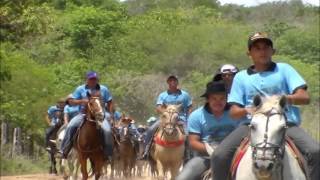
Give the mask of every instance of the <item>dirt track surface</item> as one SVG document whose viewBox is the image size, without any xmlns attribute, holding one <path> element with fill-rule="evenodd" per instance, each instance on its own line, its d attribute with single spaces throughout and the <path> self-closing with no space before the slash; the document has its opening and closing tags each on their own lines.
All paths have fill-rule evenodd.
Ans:
<svg viewBox="0 0 320 180">
<path fill-rule="evenodd" d="M 32 174 L 30 175 L 9 176 L 1 176 L 0 179 L 3 180 L 36 180 L 59 180 L 63 179 L 62 176 L 51 175 L 47 174 Z M 135 178 L 130 178 L 130 180 L 152 180 L 152 178 L 148 177 L 133 177 Z M 120 180 L 119 178 L 116 178 L 112 180 Z M 81 179 L 81 177 L 78 177 L 78 179 Z M 101 178 L 102 180 L 107 178 Z M 110 180 L 109 177 L 108 180 Z M 93 179 L 95 178 L 90 178 Z M 120 179 L 122 180 L 123 178 Z M 129 178 L 127 179 L 129 180 Z"/>
</svg>

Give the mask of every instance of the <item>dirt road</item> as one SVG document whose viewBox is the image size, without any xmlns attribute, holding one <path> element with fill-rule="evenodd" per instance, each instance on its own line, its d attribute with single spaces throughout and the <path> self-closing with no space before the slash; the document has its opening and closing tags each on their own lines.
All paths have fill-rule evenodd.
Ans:
<svg viewBox="0 0 320 180">
<path fill-rule="evenodd" d="M 63 179 L 62 176 L 51 175 L 47 174 L 29 174 L 31 175 L 27 175 L 11 176 L 0 176 L 0 179 L 3 180 L 59 180 Z M 140 177 L 130 178 L 130 180 L 152 180 L 152 178 L 145 176 L 144 177 Z M 117 178 L 112 180 L 121 180 Z M 102 180 L 104 179 L 106 178 L 102 178 Z M 123 178 L 120 179 L 123 180 Z"/>
</svg>

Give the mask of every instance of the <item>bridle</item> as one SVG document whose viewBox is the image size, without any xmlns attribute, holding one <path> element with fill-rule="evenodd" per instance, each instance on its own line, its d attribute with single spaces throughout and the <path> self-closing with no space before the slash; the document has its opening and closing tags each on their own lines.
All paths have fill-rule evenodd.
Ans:
<svg viewBox="0 0 320 180">
<path fill-rule="evenodd" d="M 93 100 L 98 100 L 101 98 L 97 97 L 90 97 L 88 104 L 87 103 L 89 113 L 91 114 L 89 115 L 95 115 L 96 112 L 93 111 L 93 109 L 90 104 L 90 100 L 95 99 Z M 103 121 L 105 118 L 105 114 L 103 106 L 102 108 L 101 105 L 100 100 L 98 104 L 98 105 L 100 109 L 102 109 L 103 116 L 102 119 Z M 95 119 L 93 119 L 87 116 L 86 120 L 90 122 L 97 123 L 99 122 L 94 118 Z"/>
<path fill-rule="evenodd" d="M 169 114 L 169 122 L 164 123 L 163 128 L 164 129 L 163 133 L 166 133 L 164 134 L 169 135 L 166 130 L 171 130 L 175 131 L 176 129 L 176 123 L 173 122 L 173 116 L 174 114 L 178 114 L 180 113 L 174 110 L 169 110 L 162 112 L 165 113 L 165 112 Z M 171 128 L 169 128 L 165 126 L 170 125 L 173 127 Z"/>
<path fill-rule="evenodd" d="M 266 112 L 259 112 L 254 114 L 254 115 L 259 114 L 261 114 L 267 117 L 266 128 L 265 127 L 264 137 L 263 141 L 253 145 L 251 141 L 252 153 L 253 162 L 254 161 L 261 160 L 263 161 L 268 160 L 274 162 L 278 162 L 282 159 L 283 159 L 285 148 L 285 137 L 287 126 L 284 126 L 283 131 L 283 133 L 281 141 L 279 144 L 275 144 L 270 142 L 268 142 L 268 130 L 269 130 L 268 126 L 270 121 L 270 117 L 277 115 L 284 116 L 286 122 L 287 120 L 285 113 L 277 110 L 273 107 L 272 109 Z M 267 150 L 268 151 L 274 152 L 271 154 L 272 155 L 267 157 L 266 154 Z M 262 156 L 258 156 L 257 153 L 258 150 L 262 151 Z M 250 129 L 250 133 L 252 130 L 252 125 L 249 125 Z"/>
</svg>

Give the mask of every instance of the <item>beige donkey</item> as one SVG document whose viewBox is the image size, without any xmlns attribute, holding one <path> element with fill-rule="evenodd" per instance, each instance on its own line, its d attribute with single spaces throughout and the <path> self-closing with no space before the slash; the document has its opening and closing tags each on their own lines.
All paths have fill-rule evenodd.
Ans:
<svg viewBox="0 0 320 180">
<path fill-rule="evenodd" d="M 151 149 L 151 158 L 156 161 L 157 169 L 159 173 L 159 179 L 164 179 L 166 173 L 170 171 L 171 179 L 173 180 L 177 175 L 180 167 L 183 161 L 184 152 L 185 148 L 185 136 L 183 131 L 178 125 L 177 121 L 179 117 L 179 113 L 182 105 L 163 105 L 160 117 L 160 126 L 154 137 L 154 143 Z"/>
</svg>

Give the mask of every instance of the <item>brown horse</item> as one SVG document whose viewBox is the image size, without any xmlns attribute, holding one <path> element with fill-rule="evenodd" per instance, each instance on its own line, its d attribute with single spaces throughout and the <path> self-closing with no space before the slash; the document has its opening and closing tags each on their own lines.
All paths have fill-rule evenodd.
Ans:
<svg viewBox="0 0 320 180">
<path fill-rule="evenodd" d="M 177 176 L 179 169 L 183 161 L 184 152 L 185 148 L 184 141 L 185 143 L 185 136 L 183 131 L 179 127 L 177 122 L 179 113 L 182 105 L 162 105 L 162 112 L 160 116 L 160 129 L 156 132 L 154 140 L 155 142 L 150 151 L 151 157 L 155 160 L 157 165 L 157 169 L 159 173 L 159 178 L 164 180 L 164 176 L 168 170 L 171 175 L 172 180 Z"/>
<path fill-rule="evenodd" d="M 95 179 L 99 179 L 102 174 L 102 168 L 104 164 L 103 152 L 102 141 L 101 129 L 101 125 L 104 119 L 105 114 L 104 109 L 99 96 L 92 96 L 88 93 L 86 94 L 89 100 L 85 108 L 85 118 L 83 123 L 79 130 L 76 142 L 74 145 L 78 152 L 78 158 L 81 165 L 81 171 L 83 179 L 88 179 L 87 164 L 88 157 L 91 163 L 92 171 L 95 176 Z"/>
<path fill-rule="evenodd" d="M 120 121 L 119 123 L 120 133 L 119 131 L 120 137 L 120 141 L 119 150 L 120 160 L 122 167 L 123 174 L 126 178 L 132 176 L 132 172 L 131 172 L 135 167 L 136 157 L 136 153 L 135 146 L 132 134 L 130 133 L 129 126 L 133 120 L 131 118 L 125 117 L 123 116 Z"/>
</svg>

